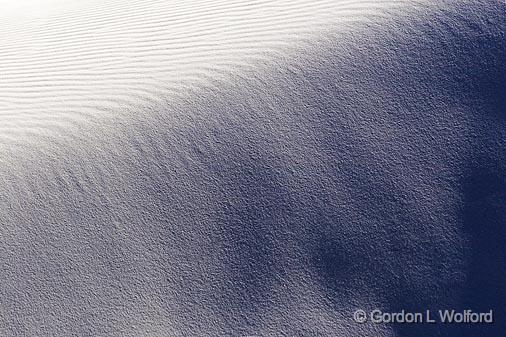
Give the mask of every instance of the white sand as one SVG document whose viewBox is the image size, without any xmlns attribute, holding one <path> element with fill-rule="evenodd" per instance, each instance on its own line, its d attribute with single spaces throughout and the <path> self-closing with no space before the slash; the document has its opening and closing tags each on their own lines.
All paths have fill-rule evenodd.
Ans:
<svg viewBox="0 0 506 337">
<path fill-rule="evenodd" d="M 404 336 L 406 327 L 353 323 L 354 309 L 449 307 L 462 305 L 475 273 L 473 255 L 483 242 L 474 240 L 467 209 L 473 210 L 474 194 L 466 189 L 478 171 L 502 183 L 506 165 L 504 33 L 506 8 L 504 1 L 364 1 L 360 0 L 222 1 L 65 1 L 2 1 L 0 28 L 0 336 Z M 487 204 L 504 198 L 504 185 L 478 196 Z M 500 200 L 490 224 L 500 220 L 505 208 Z M 451 327 L 436 327 L 429 331 L 453 337 Z"/>
</svg>

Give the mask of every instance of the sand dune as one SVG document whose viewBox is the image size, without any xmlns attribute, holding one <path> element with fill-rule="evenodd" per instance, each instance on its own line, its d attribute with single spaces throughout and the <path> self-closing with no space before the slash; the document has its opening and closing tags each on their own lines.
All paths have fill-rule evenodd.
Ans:
<svg viewBox="0 0 506 337">
<path fill-rule="evenodd" d="M 221 1 L 2 1 L 0 32 L 0 336 L 501 336 L 506 327 L 506 236 L 504 230 L 506 216 L 505 1 L 367 1 L 363 0 Z M 443 309 L 495 311 L 495 324 L 360 324 L 353 321 L 353 312 L 357 309 L 385 311 Z"/>
</svg>

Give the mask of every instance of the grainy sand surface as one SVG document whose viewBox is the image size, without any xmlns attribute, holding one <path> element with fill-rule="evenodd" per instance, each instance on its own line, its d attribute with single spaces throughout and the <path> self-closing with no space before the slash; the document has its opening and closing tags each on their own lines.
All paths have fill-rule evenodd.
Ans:
<svg viewBox="0 0 506 337">
<path fill-rule="evenodd" d="M 506 328 L 506 7 L 505 1 L 365 1 L 361 0 L 223 1 L 112 1 L 2 0 L 0 14 L 0 336 L 317 336 L 502 337 Z M 352 317 L 357 308 L 389 312 L 452 309 L 494 310 L 495 324 L 357 324 Z"/>
</svg>

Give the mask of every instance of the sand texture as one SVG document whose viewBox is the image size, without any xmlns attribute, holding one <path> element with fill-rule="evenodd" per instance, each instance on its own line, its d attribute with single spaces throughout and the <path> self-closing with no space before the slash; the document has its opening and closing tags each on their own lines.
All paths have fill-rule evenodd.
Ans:
<svg viewBox="0 0 506 337">
<path fill-rule="evenodd" d="M 2 0 L 0 12 L 0 336 L 159 337 L 176 336 L 505 337 L 506 324 L 506 2 L 502 0 L 370 0 L 215 0 L 105 0 Z M 388 311 L 453 309 L 494 310 L 494 324 L 358 324 L 352 319 L 355 309 Z"/>
</svg>

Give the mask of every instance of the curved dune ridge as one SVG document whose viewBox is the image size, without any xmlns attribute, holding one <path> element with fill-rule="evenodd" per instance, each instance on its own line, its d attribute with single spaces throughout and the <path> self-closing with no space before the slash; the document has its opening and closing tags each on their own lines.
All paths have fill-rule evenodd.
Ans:
<svg viewBox="0 0 506 337">
<path fill-rule="evenodd" d="M 109 1 L 4 1 L 0 24 L 0 336 L 397 336 L 500 337 L 506 330 L 506 65 L 506 2 L 498 0 L 468 1 L 367 1 L 363 0 L 219 1 Z M 494 312 L 494 324 L 358 324 L 352 314 L 358 309 L 389 312 L 449 309 Z"/>
<path fill-rule="evenodd" d="M 371 13 L 371 17 L 383 14 L 377 10 L 385 7 L 385 3 L 314 1 L 309 9 L 306 1 L 271 2 L 267 1 L 252 2 L 248 1 L 217 2 L 201 1 L 168 2 L 164 1 L 97 2 L 90 1 L 66 3 L 48 0 L 47 7 L 40 3 L 35 7 L 43 12 L 40 17 L 34 13 L 25 16 L 26 7 L 34 4 L 28 0 L 25 6 L 21 3 L 16 10 L 7 11 L 7 25 L 3 27 L 0 69 L 2 75 L 0 105 L 2 120 L 3 137 L 18 139 L 13 133 L 36 135 L 41 133 L 46 137 L 64 137 L 72 126 L 74 130 L 91 119 L 95 119 L 100 111 L 111 109 L 123 110 L 125 106 L 137 109 L 177 97 L 186 96 L 188 90 L 226 81 L 230 73 L 255 68 L 254 62 L 264 62 L 285 56 L 295 43 L 311 43 L 312 37 L 335 24 L 337 15 L 341 26 L 344 22 L 364 20 L 362 13 Z"/>
</svg>

